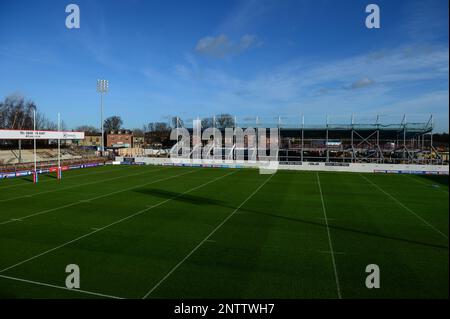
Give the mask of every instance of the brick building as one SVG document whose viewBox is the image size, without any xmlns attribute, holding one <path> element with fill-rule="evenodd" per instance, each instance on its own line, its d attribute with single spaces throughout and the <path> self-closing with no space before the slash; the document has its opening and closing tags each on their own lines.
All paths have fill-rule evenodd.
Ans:
<svg viewBox="0 0 450 319">
<path fill-rule="evenodd" d="M 84 139 L 79 141 L 78 145 L 88 147 L 100 147 L 101 145 L 101 137 L 102 137 L 101 133 L 99 133 L 85 132 L 85 137 Z"/>
<path fill-rule="evenodd" d="M 113 148 L 128 148 L 133 147 L 133 134 L 131 131 L 127 130 L 120 130 L 118 131 L 111 131 L 107 133 L 106 138 L 106 147 Z"/>
</svg>

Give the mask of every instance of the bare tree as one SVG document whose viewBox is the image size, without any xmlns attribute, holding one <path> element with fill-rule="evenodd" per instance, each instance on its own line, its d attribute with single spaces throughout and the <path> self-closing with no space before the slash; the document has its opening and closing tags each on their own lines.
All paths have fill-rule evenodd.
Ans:
<svg viewBox="0 0 450 319">
<path fill-rule="evenodd" d="M 8 95 L 3 101 L 0 101 L 0 128 L 7 129 L 13 129 L 32 130 L 35 123 L 36 125 L 36 129 L 41 130 L 57 130 L 58 126 L 55 122 L 46 117 L 42 112 L 37 111 L 37 106 L 32 100 L 26 100 L 23 96 L 16 94 Z M 30 145 L 30 141 L 4 141 L 1 143 L 10 145 L 17 143 L 19 147 Z M 38 141 L 39 146 L 48 144 L 48 141 Z M 36 124 L 34 121 L 34 112 L 36 109 Z M 64 128 L 66 126 L 62 123 Z"/>
<path fill-rule="evenodd" d="M 120 116 L 111 116 L 104 121 L 104 130 L 108 132 L 111 131 L 116 131 L 121 129 L 123 122 Z"/>
<path fill-rule="evenodd" d="M 77 131 L 93 133 L 99 133 L 99 129 L 93 126 L 87 125 L 80 125 L 82 126 L 78 126 L 75 130 Z"/>
<path fill-rule="evenodd" d="M 213 127 L 214 125 L 214 119 L 211 117 L 206 117 L 208 118 L 203 118 L 201 121 L 201 125 L 203 129 L 210 128 L 208 127 Z"/>
<path fill-rule="evenodd" d="M 33 126 L 33 108 L 37 108 L 33 101 L 25 101 L 24 97 L 17 95 L 11 95 L 6 97 L 4 101 L 0 103 L 0 128 L 19 129 L 31 129 Z"/>
<path fill-rule="evenodd" d="M 180 117 L 176 116 L 175 116 L 171 118 L 171 123 L 172 127 L 176 128 L 176 127 L 180 128 L 178 127 L 184 127 L 184 122 Z"/>
<path fill-rule="evenodd" d="M 39 130 L 56 130 L 59 128 L 58 127 L 57 123 L 54 122 L 47 118 L 43 113 L 39 112 L 37 112 L 36 115 L 36 129 Z"/>
<path fill-rule="evenodd" d="M 216 127 L 220 129 L 223 129 L 229 127 L 234 127 L 235 123 L 234 118 L 229 114 L 220 114 L 216 116 Z"/>
<path fill-rule="evenodd" d="M 145 136 L 144 135 L 144 131 L 142 129 L 136 128 L 131 131 L 133 131 L 133 135 L 139 137 Z"/>
</svg>

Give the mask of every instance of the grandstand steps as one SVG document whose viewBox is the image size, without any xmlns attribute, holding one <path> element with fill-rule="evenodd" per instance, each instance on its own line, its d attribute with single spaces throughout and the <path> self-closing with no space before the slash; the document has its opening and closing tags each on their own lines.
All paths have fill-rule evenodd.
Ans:
<svg viewBox="0 0 450 319">
<path fill-rule="evenodd" d="M 19 158 L 17 154 L 16 154 L 14 150 L 0 150 L 0 163 L 7 164 L 19 164 Z M 37 150 L 36 154 L 36 158 L 38 162 L 45 161 L 51 161 L 57 159 L 57 150 L 53 149 L 47 149 L 43 150 Z M 22 163 L 34 162 L 34 155 L 33 150 L 27 149 L 21 151 Z M 76 159 L 84 157 L 80 155 L 73 155 L 70 153 L 65 153 L 61 152 L 61 159 Z"/>
</svg>

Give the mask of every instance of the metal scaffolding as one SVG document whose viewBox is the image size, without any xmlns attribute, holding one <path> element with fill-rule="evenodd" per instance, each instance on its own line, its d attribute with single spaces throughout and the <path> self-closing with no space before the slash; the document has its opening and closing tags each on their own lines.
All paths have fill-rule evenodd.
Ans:
<svg viewBox="0 0 450 319">
<path fill-rule="evenodd" d="M 363 124 L 355 122 L 353 114 L 349 124 L 330 124 L 327 116 L 324 126 L 305 126 L 303 115 L 300 128 L 290 127 L 281 127 L 280 161 L 298 161 L 372 163 L 419 164 L 442 164 L 442 157 L 433 145 L 433 119 L 431 115 L 428 121 L 423 123 L 407 122 L 405 114 L 399 124 L 384 124 L 380 123 L 378 115 L 372 124 Z"/>
<path fill-rule="evenodd" d="M 339 124 L 331 123 L 327 114 L 324 125 L 305 125 L 305 115 L 297 117 L 272 117 L 266 120 L 259 116 L 242 118 L 233 117 L 233 127 L 240 126 L 243 130 L 250 127 L 257 128 L 279 128 L 279 151 L 278 158 L 280 162 L 294 163 L 299 162 L 359 163 L 424 164 L 443 164 L 443 158 L 433 144 L 433 115 L 429 117 L 427 121 L 419 122 L 408 122 L 405 114 L 397 123 L 384 123 L 380 120 L 380 116 L 375 116 L 369 124 L 356 121 L 353 114 L 347 124 Z M 235 144 L 223 152 L 227 158 L 234 158 Z M 184 128 L 190 129 L 189 122 L 185 122 Z"/>
</svg>

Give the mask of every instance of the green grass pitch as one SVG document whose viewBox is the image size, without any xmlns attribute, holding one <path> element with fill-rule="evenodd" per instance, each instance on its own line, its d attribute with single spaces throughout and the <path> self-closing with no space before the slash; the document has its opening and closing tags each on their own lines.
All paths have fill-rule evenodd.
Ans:
<svg viewBox="0 0 450 319">
<path fill-rule="evenodd" d="M 261 175 L 257 170 L 150 166 L 107 166 L 66 172 L 60 181 L 52 175 L 42 176 L 36 186 L 27 178 L 0 181 L 0 298 L 354 298 L 448 298 L 448 225 L 449 209 L 448 176 L 427 176 L 317 172 L 279 171 L 273 175 Z M 80 289 L 65 289 L 67 264 L 77 264 L 80 269 Z M 365 284 L 368 264 L 377 264 L 380 269 L 380 289 L 368 289 Z"/>
</svg>

